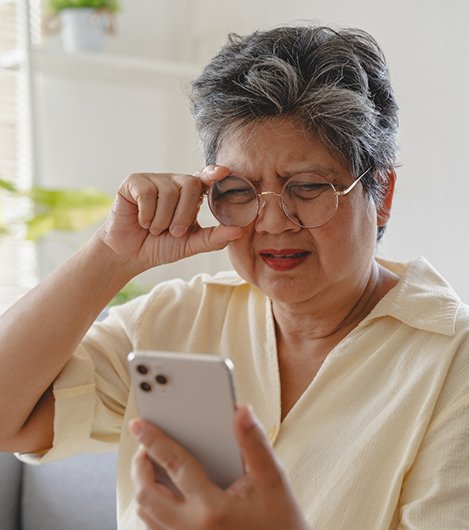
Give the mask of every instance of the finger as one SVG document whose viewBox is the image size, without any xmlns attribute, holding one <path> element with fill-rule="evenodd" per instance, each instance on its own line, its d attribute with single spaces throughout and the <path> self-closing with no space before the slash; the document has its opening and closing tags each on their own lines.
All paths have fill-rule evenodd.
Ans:
<svg viewBox="0 0 469 530">
<path fill-rule="evenodd" d="M 198 177 L 207 188 L 215 181 L 220 180 L 226 177 L 230 173 L 230 169 L 228 167 L 219 165 L 210 165 L 196 172 L 194 175 Z"/>
<path fill-rule="evenodd" d="M 122 184 L 118 193 L 125 199 L 130 202 L 132 202 L 138 206 L 138 217 L 139 223 L 142 228 L 148 229 L 155 214 L 158 191 L 154 183 L 143 174 L 132 174 Z"/>
<path fill-rule="evenodd" d="M 270 486 L 278 482 L 283 482 L 284 478 L 283 469 L 274 452 L 268 439 L 264 429 L 255 415 L 251 407 L 244 405 L 237 410 L 235 416 L 235 434 L 238 442 L 241 448 L 243 459 L 247 468 L 247 472 L 253 476 L 256 482 L 266 484 Z"/>
<path fill-rule="evenodd" d="M 168 526 L 163 526 L 161 525 L 151 517 L 152 516 L 138 506 L 137 507 L 137 514 L 142 520 L 145 524 L 147 530 L 168 530 Z"/>
<path fill-rule="evenodd" d="M 207 228 L 199 229 L 188 242 L 188 255 L 193 255 L 205 252 L 208 252 L 220 250 L 224 248 L 231 242 L 243 236 L 244 232 L 243 228 L 220 225 L 219 226 Z"/>
<path fill-rule="evenodd" d="M 167 516 L 173 517 L 181 503 L 181 499 L 177 498 L 169 489 L 162 485 L 155 482 L 155 475 L 153 466 L 147 454 L 144 446 L 140 446 L 132 461 L 131 472 L 131 479 L 135 494 L 139 515 L 148 524 L 150 528 L 158 528 L 162 521 L 169 518 Z"/>
<path fill-rule="evenodd" d="M 165 469 L 171 479 L 184 497 L 189 496 L 199 496 L 205 492 L 209 492 L 217 487 L 210 481 L 202 468 L 194 458 L 186 451 L 154 425 L 144 420 L 136 419 L 129 426 L 132 432 L 145 447 L 148 454 L 160 465 Z"/>
<path fill-rule="evenodd" d="M 180 175 L 176 175 L 173 180 L 179 185 L 180 191 L 180 197 L 175 211 L 173 217 L 170 229 L 171 234 L 177 237 L 182 236 L 193 222 L 196 216 L 202 197 L 202 183 L 200 179 L 192 176 Z"/>
<path fill-rule="evenodd" d="M 151 223 L 150 232 L 154 235 L 158 235 L 170 227 L 178 202 L 180 199 L 180 188 L 178 184 L 171 179 L 160 179 L 155 183 L 157 190 L 156 209 Z"/>
</svg>

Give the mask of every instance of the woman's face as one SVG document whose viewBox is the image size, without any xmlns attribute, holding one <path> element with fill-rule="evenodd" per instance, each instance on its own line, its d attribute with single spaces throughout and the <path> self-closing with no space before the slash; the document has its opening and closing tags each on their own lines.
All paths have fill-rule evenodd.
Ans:
<svg viewBox="0 0 469 530">
<path fill-rule="evenodd" d="M 330 222 L 317 229 L 305 229 L 295 225 L 288 219 L 279 206 L 279 196 L 264 195 L 265 205 L 258 218 L 245 228 L 243 237 L 230 243 L 228 249 L 231 263 L 240 276 L 258 288 L 275 302 L 303 307 L 314 304 L 318 307 L 339 305 L 344 297 L 358 290 L 362 292 L 369 278 L 376 243 L 377 211 L 373 203 L 366 198 L 362 185 L 358 184 L 348 195 L 339 198 L 338 210 Z M 225 138 L 218 152 L 217 164 L 226 166 L 234 173 L 241 174 L 253 182 L 259 192 L 270 191 L 280 193 L 284 184 L 289 177 L 302 172 L 314 172 L 329 179 L 338 190 L 345 190 L 353 181 L 351 174 L 342 162 L 319 140 L 310 138 L 288 121 L 276 120 L 245 128 Z"/>
</svg>

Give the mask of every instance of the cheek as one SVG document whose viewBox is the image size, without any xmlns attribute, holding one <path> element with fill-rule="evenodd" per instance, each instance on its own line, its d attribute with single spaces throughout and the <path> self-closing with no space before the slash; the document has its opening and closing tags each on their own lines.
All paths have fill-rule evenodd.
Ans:
<svg viewBox="0 0 469 530">
<path fill-rule="evenodd" d="M 351 201 L 338 210 L 332 221 L 323 227 L 321 235 L 321 239 L 324 248 L 327 247 L 332 253 L 341 255 L 352 254 L 348 259 L 357 259 L 368 258 L 370 253 L 374 254 L 376 244 L 377 230 L 377 226 L 376 209 L 373 203 L 368 202 L 363 196 L 359 200 Z"/>
<path fill-rule="evenodd" d="M 350 243 L 354 246 L 359 258 L 364 258 L 368 259 L 370 255 L 373 256 L 376 250 L 377 234 L 377 214 L 375 205 L 370 201 L 365 200 L 360 206 L 355 209 L 353 214 L 350 218 L 350 229 L 349 233 Z"/>
<path fill-rule="evenodd" d="M 227 248 L 228 256 L 233 267 L 240 276 L 247 280 L 246 276 L 253 270 L 255 261 L 251 243 L 251 239 L 247 233 L 239 239 L 231 242 Z"/>
</svg>

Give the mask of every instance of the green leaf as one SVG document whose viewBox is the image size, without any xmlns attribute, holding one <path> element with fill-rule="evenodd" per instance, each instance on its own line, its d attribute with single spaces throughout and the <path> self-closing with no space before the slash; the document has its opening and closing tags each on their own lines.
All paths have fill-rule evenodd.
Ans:
<svg viewBox="0 0 469 530">
<path fill-rule="evenodd" d="M 34 202 L 36 210 L 35 216 L 27 222 L 28 231 L 27 239 L 32 240 L 37 239 L 52 229 L 67 231 L 81 231 L 101 221 L 107 214 L 113 202 L 112 198 L 100 191 L 93 188 L 88 188 L 81 190 L 47 190 L 35 188 L 28 194 Z"/>
<path fill-rule="evenodd" d="M 146 294 L 150 291 L 151 287 L 146 286 L 142 286 L 134 282 L 129 282 L 111 301 L 108 305 L 111 306 L 120 305 L 125 303 L 139 296 Z"/>
<path fill-rule="evenodd" d="M 54 12 L 58 12 L 64 9 L 75 8 L 84 8 L 107 9 L 108 11 L 115 12 L 119 10 L 119 4 L 117 0 L 49 0 L 47 5 L 49 9 Z"/>
<path fill-rule="evenodd" d="M 67 231 L 81 231 L 101 221 L 108 213 L 113 201 L 112 197 L 95 188 L 86 188 L 75 190 L 50 190 L 37 187 L 24 191 L 18 191 L 13 185 L 6 181 L 0 179 L 0 192 L 11 193 L 19 197 L 26 197 L 32 199 L 34 206 L 34 215 L 28 219 L 17 219 L 14 223 L 27 222 L 27 240 L 36 240 L 44 235 L 52 229 Z M 0 218 L 0 237 L 10 232 L 9 226 L 1 226 Z"/>
<path fill-rule="evenodd" d="M 26 239 L 29 240 L 34 241 L 38 239 L 54 228 L 54 220 L 53 215 L 46 214 L 44 215 L 37 215 L 32 219 L 26 223 L 27 227 L 27 234 Z"/>
<path fill-rule="evenodd" d="M 1 187 L 11 192 L 13 192 L 17 193 L 17 191 L 15 187 L 10 183 L 6 181 L 0 179 L 0 187 Z"/>
</svg>

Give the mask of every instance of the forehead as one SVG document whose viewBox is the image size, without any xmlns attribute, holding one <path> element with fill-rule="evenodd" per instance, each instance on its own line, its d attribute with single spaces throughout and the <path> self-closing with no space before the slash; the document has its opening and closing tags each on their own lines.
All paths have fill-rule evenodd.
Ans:
<svg viewBox="0 0 469 530">
<path fill-rule="evenodd" d="M 339 156 L 331 151 L 317 136 L 307 132 L 303 126 L 290 120 L 271 119 L 267 121 L 258 121 L 247 125 L 235 127 L 225 133 L 220 145 L 217 155 L 217 163 L 229 167 L 231 171 L 250 176 L 254 174 L 259 175 L 264 173 L 269 174 L 273 172 L 280 177 L 285 177 L 304 171 L 311 171 L 330 177 L 349 170 Z"/>
</svg>

